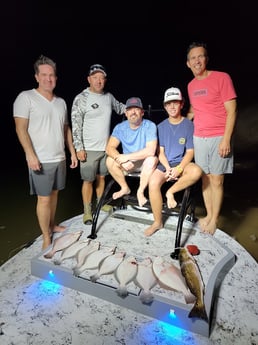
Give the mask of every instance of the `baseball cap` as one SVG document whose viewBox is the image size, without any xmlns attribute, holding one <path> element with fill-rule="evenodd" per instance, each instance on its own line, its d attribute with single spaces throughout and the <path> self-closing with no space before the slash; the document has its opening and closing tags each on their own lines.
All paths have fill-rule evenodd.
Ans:
<svg viewBox="0 0 258 345">
<path fill-rule="evenodd" d="M 129 98 L 126 102 L 126 109 L 131 108 L 129 107 L 134 107 L 143 108 L 142 102 L 140 98 L 136 97 L 133 97 Z"/>
<path fill-rule="evenodd" d="M 89 76 L 95 73 L 96 72 L 102 72 L 106 78 L 107 75 L 106 72 L 105 67 L 99 64 L 93 64 L 95 65 L 91 65 L 89 71 Z"/>
<path fill-rule="evenodd" d="M 164 95 L 164 99 L 163 103 L 166 103 L 170 101 L 177 100 L 182 101 L 183 99 L 181 92 L 178 88 L 172 87 L 166 90 Z"/>
</svg>

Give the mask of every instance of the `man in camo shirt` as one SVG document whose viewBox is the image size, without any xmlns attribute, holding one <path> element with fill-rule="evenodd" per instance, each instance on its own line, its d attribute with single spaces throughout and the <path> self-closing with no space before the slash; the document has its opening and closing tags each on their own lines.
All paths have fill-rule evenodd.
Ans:
<svg viewBox="0 0 258 345">
<path fill-rule="evenodd" d="M 104 91 L 107 78 L 106 69 L 101 65 L 95 64 L 90 67 L 89 73 L 87 78 L 89 86 L 76 96 L 73 102 L 71 114 L 73 140 L 77 155 L 77 157 L 80 162 L 80 171 L 83 182 L 82 187 L 82 197 L 84 208 L 84 213 L 83 220 L 84 224 L 92 224 L 92 212 L 93 184 L 95 181 L 95 190 L 98 203 L 103 193 L 105 186 L 105 177 L 108 173 L 106 166 L 106 157 L 105 150 L 108 139 L 110 135 L 110 130 L 112 110 L 119 114 L 123 114 L 125 110 L 125 105 L 117 101 L 111 93 Z M 109 211 L 110 205 L 104 205 L 101 210 Z"/>
</svg>

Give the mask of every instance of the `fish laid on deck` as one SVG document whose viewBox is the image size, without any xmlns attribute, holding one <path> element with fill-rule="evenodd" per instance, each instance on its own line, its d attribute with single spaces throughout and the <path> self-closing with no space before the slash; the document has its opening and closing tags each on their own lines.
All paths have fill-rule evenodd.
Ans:
<svg viewBox="0 0 258 345">
<path fill-rule="evenodd" d="M 81 274 L 86 270 L 88 270 L 97 269 L 101 261 L 107 257 L 114 254 L 115 250 L 116 250 L 116 246 L 112 246 L 114 247 L 104 247 L 99 249 L 99 250 L 94 251 L 88 255 L 87 256 L 82 266 L 78 268 L 73 270 L 73 272 L 75 276 L 79 276 Z"/>
<path fill-rule="evenodd" d="M 55 239 L 52 246 L 52 249 L 43 256 L 48 259 L 52 258 L 55 254 L 55 253 L 64 249 L 68 247 L 77 241 L 78 241 L 81 236 L 83 232 L 84 231 L 79 231 L 75 232 L 71 232 L 66 234 L 64 234 Z"/>
<path fill-rule="evenodd" d="M 76 258 L 77 263 L 76 264 L 73 268 L 73 271 L 76 272 L 84 263 L 88 255 L 89 255 L 93 252 L 99 250 L 100 246 L 100 242 L 96 241 L 90 241 L 88 245 L 84 247 L 77 253 Z"/>
<path fill-rule="evenodd" d="M 117 268 L 115 272 L 115 277 L 119 284 L 119 285 L 116 291 L 118 295 L 119 296 L 123 298 L 127 296 L 128 294 L 127 285 L 132 281 L 133 281 L 137 273 L 138 265 L 136 260 L 134 256 L 129 256 L 123 260 Z"/>
<path fill-rule="evenodd" d="M 208 319 L 205 307 L 204 300 L 204 285 L 200 271 L 196 261 L 193 257 L 189 252 L 187 248 L 180 248 L 179 255 L 179 260 L 182 274 L 185 278 L 187 285 L 192 293 L 196 298 L 194 305 L 189 314 L 189 318 L 196 317 L 201 318 L 207 321 Z"/>
<path fill-rule="evenodd" d="M 141 291 L 139 296 L 142 303 L 145 304 L 150 304 L 152 303 L 154 298 L 151 289 L 156 285 L 158 281 L 153 272 L 152 265 L 152 260 L 149 256 L 142 261 L 143 262 L 138 262 L 138 267 L 137 274 L 135 280 L 135 285 L 141 288 Z"/>
<path fill-rule="evenodd" d="M 111 274 L 115 271 L 118 266 L 124 259 L 126 252 L 124 251 L 120 251 L 122 252 L 117 252 L 113 255 L 111 255 L 107 257 L 100 263 L 98 271 L 95 274 L 90 277 L 91 281 L 96 282 L 102 275 L 106 275 Z"/>
<path fill-rule="evenodd" d="M 155 275 L 158 280 L 159 284 L 162 288 L 166 288 L 181 292 L 183 293 L 186 303 L 193 303 L 196 299 L 189 289 L 187 285 L 184 277 L 181 272 L 180 268 L 175 266 L 172 262 L 166 261 L 163 257 L 157 256 L 153 261 L 153 271 Z"/>
<path fill-rule="evenodd" d="M 88 245 L 90 240 L 88 239 L 83 239 L 78 241 L 77 241 L 68 247 L 64 249 L 61 253 L 60 258 L 54 260 L 54 264 L 59 265 L 65 260 L 68 259 L 75 257 L 78 252 L 84 247 Z"/>
</svg>

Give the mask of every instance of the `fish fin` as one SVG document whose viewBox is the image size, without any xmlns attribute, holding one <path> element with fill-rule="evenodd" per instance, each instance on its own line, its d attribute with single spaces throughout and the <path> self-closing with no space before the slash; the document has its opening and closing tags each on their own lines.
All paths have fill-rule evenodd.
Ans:
<svg viewBox="0 0 258 345">
<path fill-rule="evenodd" d="M 205 306 L 204 304 L 196 303 L 195 304 L 191 310 L 188 316 L 189 318 L 193 318 L 195 317 L 200 318 L 204 320 L 208 321 L 208 317 L 206 311 Z"/>
<path fill-rule="evenodd" d="M 49 253 L 44 254 L 44 258 L 45 258 L 49 259 L 53 257 L 55 253 L 51 251 L 47 252 Z"/>
<path fill-rule="evenodd" d="M 126 286 L 124 286 L 120 287 L 122 286 L 118 287 L 116 291 L 119 297 L 125 298 L 128 294 L 128 292 Z"/>
<path fill-rule="evenodd" d="M 153 294 L 149 291 L 145 292 L 146 291 L 142 290 L 139 296 L 140 300 L 143 304 L 151 304 L 153 302 L 154 298 Z"/>
<path fill-rule="evenodd" d="M 196 296 L 191 293 L 189 289 L 189 293 L 184 294 L 184 296 L 186 304 L 188 304 L 195 303 L 196 301 Z"/>
<path fill-rule="evenodd" d="M 81 273 L 79 268 L 73 268 L 73 275 L 77 277 L 81 274 L 79 273 Z"/>
<path fill-rule="evenodd" d="M 92 282 L 96 282 L 100 277 L 99 274 L 95 273 L 97 274 L 95 274 L 91 276 L 90 275 L 90 279 Z"/>
</svg>

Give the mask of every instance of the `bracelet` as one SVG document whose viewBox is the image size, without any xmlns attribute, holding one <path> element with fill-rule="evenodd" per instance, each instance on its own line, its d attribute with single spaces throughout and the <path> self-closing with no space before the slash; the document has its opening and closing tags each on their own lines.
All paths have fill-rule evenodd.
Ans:
<svg viewBox="0 0 258 345">
<path fill-rule="evenodd" d="M 175 167 L 181 175 L 182 171 L 183 173 L 183 169 L 180 164 Z"/>
</svg>

